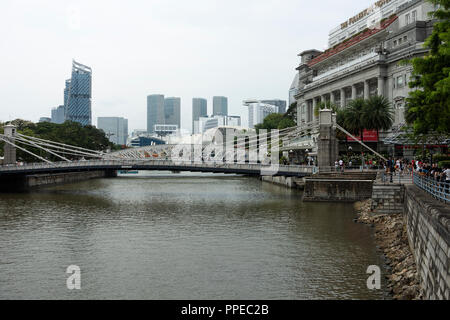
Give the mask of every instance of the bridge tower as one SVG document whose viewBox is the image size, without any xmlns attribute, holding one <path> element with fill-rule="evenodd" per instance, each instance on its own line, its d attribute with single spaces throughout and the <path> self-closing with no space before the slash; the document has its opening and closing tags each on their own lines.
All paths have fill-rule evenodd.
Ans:
<svg viewBox="0 0 450 320">
<path fill-rule="evenodd" d="M 319 167 L 326 167 L 333 166 L 338 157 L 338 142 L 336 138 L 336 133 L 335 126 L 336 118 L 332 110 L 328 109 L 321 109 L 319 115 L 319 137 L 318 141 L 317 162 Z"/>
<path fill-rule="evenodd" d="M 10 144 L 6 143 L 5 142 L 4 149 L 4 164 L 16 164 L 16 147 Z M 16 127 L 13 125 L 4 125 L 4 134 L 8 140 L 9 141 L 13 143 L 15 142 L 16 131 Z"/>
</svg>

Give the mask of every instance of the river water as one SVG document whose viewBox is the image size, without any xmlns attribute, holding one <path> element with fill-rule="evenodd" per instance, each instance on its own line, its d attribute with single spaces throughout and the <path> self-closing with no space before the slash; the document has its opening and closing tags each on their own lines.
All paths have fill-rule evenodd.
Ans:
<svg viewBox="0 0 450 320">
<path fill-rule="evenodd" d="M 375 248 L 372 230 L 367 226 L 354 223 L 355 213 L 351 204 L 335 203 L 302 203 L 300 191 L 272 185 L 254 178 L 226 175 L 183 173 L 141 173 L 110 179 L 101 179 L 37 189 L 30 192 L 0 194 L 0 299 L 381 299 L 386 298 L 383 263 Z M 382 289 L 373 291 L 366 287 L 368 265 L 379 265 L 382 269 Z M 68 265 L 78 265 L 81 271 L 81 290 L 69 290 L 66 285 Z"/>
</svg>

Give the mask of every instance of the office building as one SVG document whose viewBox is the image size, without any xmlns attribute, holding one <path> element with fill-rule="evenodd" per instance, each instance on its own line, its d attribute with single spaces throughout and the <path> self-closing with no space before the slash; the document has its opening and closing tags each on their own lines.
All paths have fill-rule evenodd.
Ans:
<svg viewBox="0 0 450 320">
<path fill-rule="evenodd" d="M 64 109 L 64 105 L 61 105 L 56 108 L 53 108 L 51 111 L 51 121 L 52 123 L 61 124 L 65 121 Z"/>
<path fill-rule="evenodd" d="M 133 130 L 133 131 L 131 135 L 133 137 L 138 137 L 138 136 L 147 134 L 147 130 L 145 129 L 137 129 Z"/>
<path fill-rule="evenodd" d="M 241 126 L 241 120 L 240 116 L 227 116 L 217 115 L 213 115 L 209 117 L 201 117 L 194 122 L 195 130 L 194 134 L 203 133 L 207 130 L 213 128 L 226 126 L 239 127 Z"/>
<path fill-rule="evenodd" d="M 200 117 L 206 117 L 207 115 L 207 100 L 203 98 L 193 98 L 192 101 L 192 133 L 194 133 L 198 132 L 198 127 L 196 130 L 195 125 L 195 121 L 198 121 Z"/>
<path fill-rule="evenodd" d="M 92 121 L 91 102 L 91 96 L 92 72 L 91 68 L 81 64 L 73 60 L 72 65 L 72 72 L 71 79 L 66 81 L 66 85 L 64 93 L 65 120 L 68 120 L 78 122 L 83 125 L 91 125 Z"/>
<path fill-rule="evenodd" d="M 286 112 L 286 100 L 274 99 L 270 100 L 261 100 L 261 103 L 265 104 L 274 105 L 278 107 L 278 113 L 283 114 Z"/>
<path fill-rule="evenodd" d="M 165 124 L 165 113 L 164 109 L 165 103 L 164 95 L 158 94 L 155 94 L 147 96 L 147 132 L 150 134 L 154 133 L 154 126 L 157 124 Z"/>
<path fill-rule="evenodd" d="M 176 125 L 179 129 L 181 126 L 181 99 L 177 97 L 170 97 L 164 99 L 164 106 L 165 122 L 160 124 L 171 125 Z"/>
<path fill-rule="evenodd" d="M 51 122 L 51 118 L 47 117 L 41 117 L 39 120 L 39 122 Z"/>
<path fill-rule="evenodd" d="M 154 127 L 154 133 L 158 136 L 162 137 L 173 134 L 177 132 L 179 128 L 177 125 L 167 124 L 156 124 Z"/>
<path fill-rule="evenodd" d="M 128 119 L 120 117 L 98 117 L 97 126 L 99 129 L 103 130 L 110 141 L 115 144 L 120 145 L 126 145 L 128 137 Z"/>
<path fill-rule="evenodd" d="M 273 104 L 265 103 L 264 104 L 262 100 L 258 100 L 250 99 L 243 101 L 243 105 L 248 108 L 248 128 L 254 128 L 258 124 L 262 123 L 265 117 L 272 113 L 279 113 L 279 106 Z M 265 101 L 269 100 L 264 100 Z"/>
<path fill-rule="evenodd" d="M 220 115 L 227 116 L 228 114 L 228 101 L 227 97 L 219 96 L 214 96 L 213 99 L 213 115 Z"/>
</svg>

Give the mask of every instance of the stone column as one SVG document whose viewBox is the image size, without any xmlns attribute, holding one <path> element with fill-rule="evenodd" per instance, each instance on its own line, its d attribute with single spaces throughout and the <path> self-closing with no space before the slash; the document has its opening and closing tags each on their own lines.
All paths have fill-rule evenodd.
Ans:
<svg viewBox="0 0 450 320">
<path fill-rule="evenodd" d="M 318 102 L 317 104 L 317 100 L 318 99 L 314 98 L 311 100 L 313 101 L 312 110 L 312 119 L 313 121 L 317 118 L 315 114 L 315 112 Z"/>
<path fill-rule="evenodd" d="M 355 84 L 354 83 L 351 87 L 352 93 L 351 99 L 354 100 L 357 98 L 357 89 Z"/>
<path fill-rule="evenodd" d="M 367 81 L 364 81 L 364 98 L 365 100 L 369 99 L 370 89 L 369 84 L 369 80 L 365 80 Z"/>
<path fill-rule="evenodd" d="M 378 76 L 378 95 L 380 96 L 384 96 L 385 94 L 385 81 L 384 77 L 380 76 L 379 78 Z"/>
<path fill-rule="evenodd" d="M 318 146 L 317 161 L 320 171 L 320 167 L 332 167 L 337 159 L 338 155 L 338 142 L 336 138 L 335 130 L 333 128 L 333 122 L 335 119 L 332 114 L 332 110 L 328 109 L 321 109 L 319 116 L 319 131 Z"/>
<path fill-rule="evenodd" d="M 333 92 L 330 92 L 330 103 L 333 104 L 335 103 L 335 97 Z"/>
<path fill-rule="evenodd" d="M 5 142 L 4 147 L 4 164 L 16 164 L 16 148 L 13 146 Z M 13 125 L 5 125 L 4 128 L 4 134 L 7 138 L 7 140 L 13 143 L 15 142 L 16 131 L 16 127 Z"/>
<path fill-rule="evenodd" d="M 346 104 L 345 90 L 346 89 L 342 88 L 341 87 L 340 92 L 341 108 L 344 108 Z"/>
</svg>

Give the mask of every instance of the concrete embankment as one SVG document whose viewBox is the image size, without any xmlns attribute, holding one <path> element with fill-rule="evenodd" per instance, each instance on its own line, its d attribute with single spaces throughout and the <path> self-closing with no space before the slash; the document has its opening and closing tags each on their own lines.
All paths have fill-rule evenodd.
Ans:
<svg viewBox="0 0 450 320">
<path fill-rule="evenodd" d="M 377 174 L 376 172 L 347 172 L 345 173 L 334 173 L 318 174 L 305 178 L 305 184 L 303 197 L 303 201 L 322 201 L 353 202 L 366 199 L 371 198 L 372 194 L 372 187 Z"/>
<path fill-rule="evenodd" d="M 284 186 L 289 188 L 302 189 L 304 188 L 304 178 L 291 177 L 279 176 L 263 176 L 262 175 L 261 180 L 265 182 L 269 182 L 278 185 Z"/>
<path fill-rule="evenodd" d="M 22 190 L 35 187 L 46 186 L 60 184 L 77 182 L 95 178 L 110 177 L 117 176 L 116 171 L 102 170 L 96 171 L 87 171 L 63 173 L 42 174 L 30 175 L 24 175 L 9 177 L 0 177 L 0 191 L 9 191 Z"/>
</svg>

